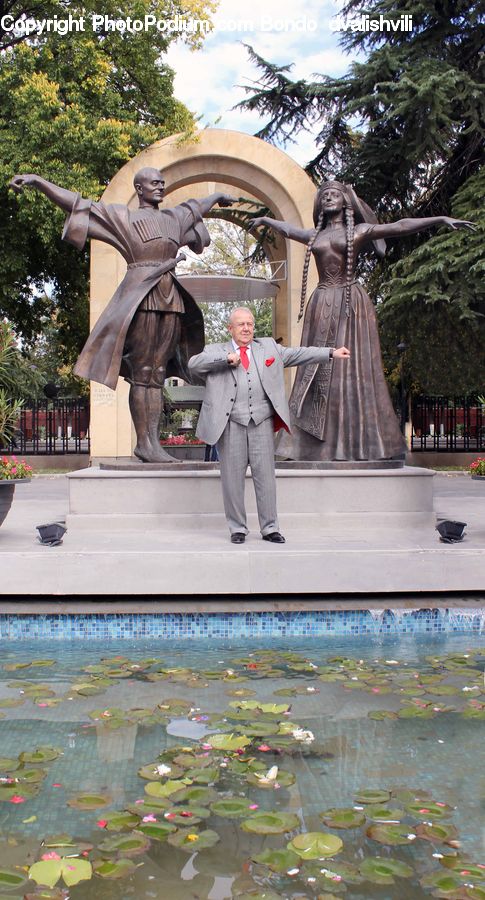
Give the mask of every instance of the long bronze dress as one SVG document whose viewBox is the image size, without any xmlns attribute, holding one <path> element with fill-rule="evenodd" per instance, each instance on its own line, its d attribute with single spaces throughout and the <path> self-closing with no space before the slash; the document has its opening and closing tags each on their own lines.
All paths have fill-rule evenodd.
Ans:
<svg viewBox="0 0 485 900">
<path fill-rule="evenodd" d="M 298 369 L 290 400 L 291 434 L 280 433 L 276 453 L 288 459 L 318 461 L 378 460 L 402 456 L 406 448 L 392 404 L 384 375 L 375 310 L 370 298 L 360 283 L 353 280 L 348 315 L 346 310 L 345 283 L 345 232 L 329 235 L 324 231 L 317 236 L 313 249 L 319 276 L 319 283 L 308 303 L 305 314 L 301 346 L 348 347 L 351 359 L 333 361 L 326 365 L 308 365 Z"/>
</svg>

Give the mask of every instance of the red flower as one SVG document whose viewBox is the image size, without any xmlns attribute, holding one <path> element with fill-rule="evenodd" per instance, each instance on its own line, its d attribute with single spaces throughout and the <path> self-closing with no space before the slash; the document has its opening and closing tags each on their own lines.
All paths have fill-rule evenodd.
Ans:
<svg viewBox="0 0 485 900">
<path fill-rule="evenodd" d="M 268 367 L 272 365 L 274 363 L 275 359 L 274 357 L 271 357 L 265 360 L 265 365 Z"/>
</svg>

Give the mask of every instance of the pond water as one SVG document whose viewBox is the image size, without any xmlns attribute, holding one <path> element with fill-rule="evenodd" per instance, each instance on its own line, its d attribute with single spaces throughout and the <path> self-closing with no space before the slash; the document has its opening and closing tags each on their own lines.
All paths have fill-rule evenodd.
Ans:
<svg viewBox="0 0 485 900">
<path fill-rule="evenodd" d="M 355 900 L 418 900 L 429 896 L 476 900 L 485 898 L 483 737 L 485 712 L 485 642 L 482 635 L 446 635 L 292 639 L 185 645 L 158 641 L 80 642 L 0 643 L 0 896 L 90 900 L 207 900 L 346 897 Z"/>
</svg>

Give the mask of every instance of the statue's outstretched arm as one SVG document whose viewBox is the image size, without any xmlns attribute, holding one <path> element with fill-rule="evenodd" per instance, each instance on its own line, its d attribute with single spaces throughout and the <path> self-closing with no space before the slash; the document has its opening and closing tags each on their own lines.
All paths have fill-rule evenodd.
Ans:
<svg viewBox="0 0 485 900">
<path fill-rule="evenodd" d="M 447 226 L 453 229 L 464 228 L 468 228 L 474 231 L 474 224 L 468 221 L 456 219 L 445 216 L 436 216 L 438 217 L 418 218 L 405 218 L 393 223 L 372 225 L 366 232 L 366 236 L 367 240 L 372 240 L 380 238 L 390 238 L 413 234 L 435 226 Z"/>
<path fill-rule="evenodd" d="M 58 206 L 62 209 L 68 212 L 72 211 L 73 205 L 78 195 L 74 192 L 70 191 L 50 182 L 38 175 L 34 174 L 24 174 L 15 176 L 9 183 L 9 187 L 19 193 L 23 191 L 25 187 L 32 187 L 39 190 Z"/>
<path fill-rule="evenodd" d="M 287 238 L 307 244 L 315 233 L 315 229 L 304 229 L 298 228 L 285 221 L 277 220 L 265 216 L 256 218 L 250 223 L 249 230 L 253 231 L 262 226 L 268 227 Z"/>
<path fill-rule="evenodd" d="M 228 207 L 237 202 L 236 198 L 220 192 L 215 192 L 215 193 L 197 201 L 199 205 L 200 211 L 202 216 L 206 216 L 216 204 L 222 207 Z"/>
</svg>

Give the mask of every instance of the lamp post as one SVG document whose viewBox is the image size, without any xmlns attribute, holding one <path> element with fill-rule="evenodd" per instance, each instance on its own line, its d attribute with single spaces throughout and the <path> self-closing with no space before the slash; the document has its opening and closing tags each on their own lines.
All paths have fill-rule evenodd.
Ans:
<svg viewBox="0 0 485 900">
<path fill-rule="evenodd" d="M 405 404 L 404 379 L 403 365 L 404 359 L 404 354 L 408 346 L 403 342 L 401 342 L 396 346 L 400 356 L 399 366 L 400 372 L 400 423 L 401 433 L 405 434 L 406 411 Z"/>
</svg>

